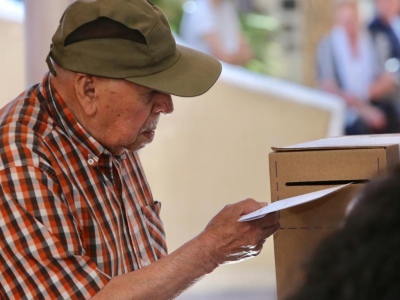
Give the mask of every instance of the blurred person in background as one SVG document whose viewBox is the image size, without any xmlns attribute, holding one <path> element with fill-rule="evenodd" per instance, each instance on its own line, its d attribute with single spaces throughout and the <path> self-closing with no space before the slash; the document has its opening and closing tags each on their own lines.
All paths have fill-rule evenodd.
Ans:
<svg viewBox="0 0 400 300">
<path fill-rule="evenodd" d="M 368 28 L 373 38 L 373 41 L 381 62 L 385 65 L 386 70 L 395 74 L 398 84 L 400 81 L 400 8 L 400 0 L 375 0 L 375 7 L 376 13 Z M 396 92 L 393 96 L 393 101 L 400 117 L 400 90 L 398 87 Z"/>
<path fill-rule="evenodd" d="M 395 58 L 400 61 L 400 0 L 375 0 L 375 5 L 376 13 L 373 19 L 368 26 L 369 31 L 371 32 L 375 42 L 379 44 L 378 50 L 380 55 L 382 55 L 382 59 L 386 60 L 390 58 Z"/>
<path fill-rule="evenodd" d="M 363 29 L 360 21 L 357 2 L 349 0 L 335 1 L 335 22 L 332 30 L 319 44 L 317 52 L 317 79 L 319 87 L 328 92 L 334 93 L 344 99 L 348 107 L 346 116 L 345 133 L 349 135 L 356 134 L 387 133 L 399 131 L 399 123 L 397 114 L 389 96 L 396 90 L 396 82 L 393 75 L 385 71 L 380 63 L 371 38 L 367 31 Z"/>
<path fill-rule="evenodd" d="M 243 34 L 241 25 L 234 3 L 230 0 L 189 0 L 184 5 L 184 12 L 180 27 L 180 35 L 187 44 L 192 47 L 209 54 L 222 61 L 236 65 L 244 65 L 252 59 L 253 55 L 252 49 Z"/>
<path fill-rule="evenodd" d="M 376 178 L 368 184 L 356 199 L 351 202 L 348 208 L 348 213 L 342 226 L 324 240 L 316 250 L 307 266 L 305 279 L 301 287 L 287 300 L 395 300 L 400 299 L 400 217 L 400 168 L 397 168 L 394 172 L 384 177 Z"/>
</svg>

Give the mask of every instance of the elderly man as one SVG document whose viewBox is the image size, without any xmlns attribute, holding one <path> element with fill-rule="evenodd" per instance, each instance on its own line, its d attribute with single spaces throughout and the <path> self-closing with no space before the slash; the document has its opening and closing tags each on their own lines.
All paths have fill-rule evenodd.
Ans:
<svg viewBox="0 0 400 300">
<path fill-rule="evenodd" d="M 160 115 L 172 113 L 173 105 L 170 95 L 197 96 L 207 91 L 217 79 L 221 70 L 219 62 L 204 54 L 175 44 L 166 18 L 158 8 L 144 0 L 81 0 L 73 3 L 67 8 L 56 31 L 47 61 L 50 71 L 41 82 L 19 96 L 0 111 L 0 177 L 1 181 L 0 222 L 0 293 L 2 299 L 170 299 L 175 297 L 201 277 L 211 272 L 220 265 L 245 259 L 257 255 L 261 250 L 266 238 L 275 232 L 279 226 L 277 214 L 271 214 L 260 220 L 244 223 L 238 222 L 239 216 L 261 208 L 264 204 L 249 199 L 227 206 L 218 213 L 200 234 L 167 256 L 163 226 L 159 216 L 160 204 L 153 199 L 136 151 L 152 141 Z"/>
</svg>

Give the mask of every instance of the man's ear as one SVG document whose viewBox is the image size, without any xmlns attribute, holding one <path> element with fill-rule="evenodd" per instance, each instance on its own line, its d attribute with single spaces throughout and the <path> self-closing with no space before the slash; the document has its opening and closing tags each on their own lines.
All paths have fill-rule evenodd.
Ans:
<svg viewBox="0 0 400 300">
<path fill-rule="evenodd" d="M 95 81 L 93 76 L 81 73 L 77 73 L 74 81 L 76 94 L 79 103 L 83 110 L 88 116 L 92 116 L 96 113 L 97 109 L 97 101 L 98 97 L 97 90 L 95 86 Z"/>
</svg>

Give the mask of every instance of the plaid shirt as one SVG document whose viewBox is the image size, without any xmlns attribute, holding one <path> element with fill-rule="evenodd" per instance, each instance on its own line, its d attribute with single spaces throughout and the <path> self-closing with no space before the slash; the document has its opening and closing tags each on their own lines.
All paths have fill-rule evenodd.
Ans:
<svg viewBox="0 0 400 300">
<path fill-rule="evenodd" d="M 75 119 L 61 98 L 51 86 L 49 76 L 45 75 L 41 85 L 36 85 L 3 108 L 0 113 L 0 292 L 3 299 L 82 299 L 89 298 L 102 288 L 112 277 L 139 269 L 150 264 L 166 254 L 165 236 L 162 223 L 159 217 L 160 203 L 154 202 L 137 154 L 129 151 L 118 157 L 113 156 L 88 133 Z"/>
</svg>

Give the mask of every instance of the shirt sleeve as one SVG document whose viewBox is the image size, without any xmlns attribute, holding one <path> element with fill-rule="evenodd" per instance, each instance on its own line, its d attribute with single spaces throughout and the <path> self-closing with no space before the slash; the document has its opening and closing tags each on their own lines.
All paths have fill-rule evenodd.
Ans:
<svg viewBox="0 0 400 300">
<path fill-rule="evenodd" d="M 35 166 L 13 165 L 0 168 L 0 239 L 0 285 L 1 298 L 10 299 L 26 298 L 31 299 L 88 299 L 98 292 L 110 279 L 107 275 L 98 270 L 95 262 L 85 255 L 85 251 L 79 233 L 79 224 L 74 220 L 73 215 L 63 198 L 62 189 L 49 170 Z"/>
</svg>

